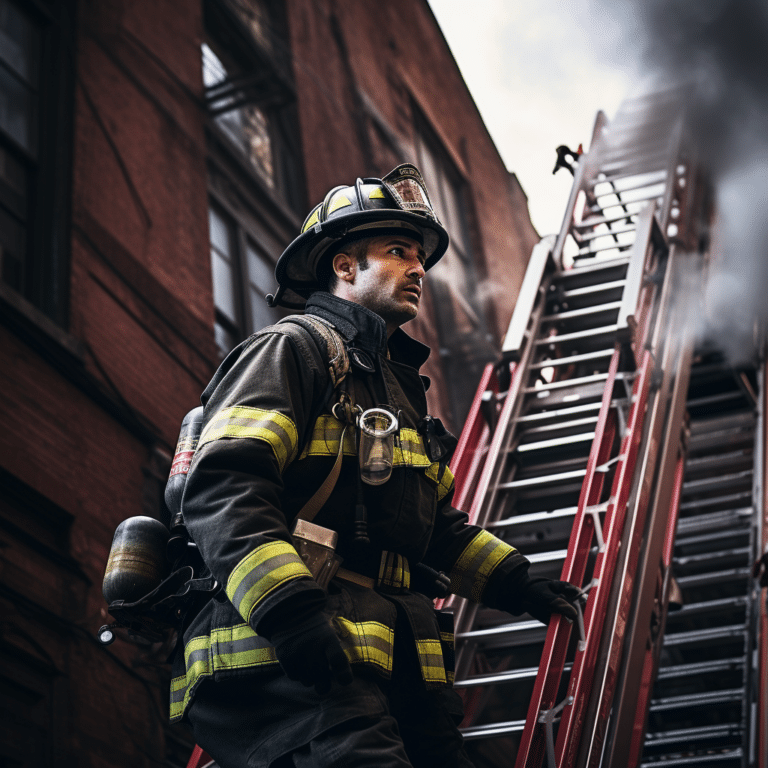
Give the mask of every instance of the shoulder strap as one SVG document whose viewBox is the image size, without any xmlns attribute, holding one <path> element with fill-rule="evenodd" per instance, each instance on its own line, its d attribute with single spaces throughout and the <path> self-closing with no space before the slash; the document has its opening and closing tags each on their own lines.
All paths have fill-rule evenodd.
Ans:
<svg viewBox="0 0 768 768">
<path fill-rule="evenodd" d="M 293 323 L 319 335 L 324 341 L 329 373 L 333 390 L 342 382 L 349 372 L 350 364 L 344 337 L 340 334 L 332 324 L 318 317 L 309 315 L 297 316 L 293 315 L 280 320 L 278 324 Z"/>
</svg>

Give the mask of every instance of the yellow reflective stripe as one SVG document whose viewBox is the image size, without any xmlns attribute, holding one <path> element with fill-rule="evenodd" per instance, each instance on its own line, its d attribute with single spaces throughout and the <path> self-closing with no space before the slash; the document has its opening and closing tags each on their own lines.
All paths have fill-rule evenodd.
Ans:
<svg viewBox="0 0 768 768">
<path fill-rule="evenodd" d="M 436 484 L 437 488 L 437 496 L 439 502 L 454 488 L 454 476 L 449 467 L 445 464 L 443 474 L 440 475 L 440 463 L 433 463 L 426 470 L 425 476 Z"/>
<path fill-rule="evenodd" d="M 352 204 L 349 199 L 342 195 L 337 195 L 333 200 L 328 210 L 328 215 L 339 209 L 344 207 L 351 206 Z"/>
<path fill-rule="evenodd" d="M 386 199 L 382 187 L 376 187 L 369 195 L 369 199 Z"/>
<path fill-rule="evenodd" d="M 316 420 L 310 439 L 298 459 L 303 459 L 309 456 L 337 456 L 340 438 L 344 425 L 331 415 L 322 415 Z M 421 436 L 412 428 L 402 428 L 399 432 L 399 439 L 394 446 L 393 459 L 393 466 L 429 467 L 431 463 L 428 457 Z M 349 431 L 345 437 L 344 448 L 344 455 L 356 455 L 354 435 Z"/>
<path fill-rule="evenodd" d="M 477 602 L 481 602 L 483 592 L 490 576 L 499 563 L 516 549 L 486 531 L 482 531 L 475 536 L 462 553 L 454 565 L 450 573 L 451 585 L 452 592 Z"/>
<path fill-rule="evenodd" d="M 248 624 L 239 624 L 232 627 L 214 629 L 209 636 L 194 637 L 185 647 L 186 674 L 172 680 L 170 688 L 170 715 L 173 723 L 181 719 L 189 704 L 194 690 L 200 680 L 217 672 L 224 672 L 245 668 L 278 664 L 274 649 L 266 639 L 256 634 Z M 353 622 L 338 616 L 334 621 L 346 656 L 351 663 L 366 663 L 377 667 L 389 676 L 392 671 L 394 633 L 392 628 L 375 621 Z M 425 641 L 421 644 L 420 655 L 428 666 L 429 680 L 446 680 L 438 675 L 434 657 L 436 641 Z"/>
<path fill-rule="evenodd" d="M 328 414 L 319 417 L 315 423 L 311 437 L 298 459 L 303 459 L 309 455 L 314 456 L 334 456 L 338 455 L 339 441 L 345 425 Z M 357 455 L 354 430 L 347 430 L 344 441 L 344 455 Z"/>
<path fill-rule="evenodd" d="M 439 641 L 435 640 L 417 640 L 417 648 L 423 677 L 425 681 L 432 682 L 446 682 L 446 675 L 443 658 L 442 647 Z"/>
<path fill-rule="evenodd" d="M 230 574 L 226 588 L 226 594 L 245 621 L 249 621 L 251 614 L 258 604 L 276 589 L 287 582 L 298 578 L 311 577 L 310 572 L 292 545 L 282 541 L 275 541 L 260 545 L 241 561 Z"/>
<path fill-rule="evenodd" d="M 298 449 L 298 433 L 294 421 L 277 411 L 268 411 L 257 408 L 244 406 L 232 406 L 216 413 L 202 432 L 198 446 L 198 450 L 207 443 L 226 438 L 248 438 L 261 440 L 269 444 L 277 460 L 280 472 L 293 460 Z"/>
<path fill-rule="evenodd" d="M 353 622 L 338 616 L 334 621 L 341 630 L 340 641 L 345 653 L 350 663 L 366 663 L 375 665 L 390 675 L 392 668 L 394 633 L 390 627 L 375 621 Z"/>
<path fill-rule="evenodd" d="M 186 675 L 175 678 L 171 681 L 170 700 L 170 716 L 173 721 L 180 719 L 189 703 L 193 686 L 201 678 L 210 676 L 212 672 L 210 661 L 210 638 L 206 636 L 199 636 L 189 641 L 185 647 L 184 653 L 186 670 Z"/>
<path fill-rule="evenodd" d="M 377 583 L 380 586 L 385 586 L 397 589 L 408 589 L 410 586 L 410 569 L 408 560 L 399 554 L 384 550 L 382 553 L 380 561 L 380 566 Z"/>
<path fill-rule="evenodd" d="M 393 459 L 393 465 L 399 465 L 422 467 L 427 467 L 432 463 L 427 455 L 422 438 L 416 431 L 410 428 L 403 428 L 399 430 L 399 445 L 395 444 Z"/>
<path fill-rule="evenodd" d="M 244 668 L 278 663 L 274 649 L 266 638 L 257 635 L 249 625 L 241 624 L 231 627 L 216 629 L 211 634 L 211 648 L 214 671 Z"/>
<path fill-rule="evenodd" d="M 318 223 L 319 219 L 319 214 L 321 206 L 318 205 L 307 220 L 302 229 L 302 233 L 307 231 L 316 224 Z"/>
</svg>

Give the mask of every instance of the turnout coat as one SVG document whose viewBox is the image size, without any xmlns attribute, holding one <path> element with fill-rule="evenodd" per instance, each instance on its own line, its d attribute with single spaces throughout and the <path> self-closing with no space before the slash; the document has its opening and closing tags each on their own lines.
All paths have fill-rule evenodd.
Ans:
<svg viewBox="0 0 768 768">
<path fill-rule="evenodd" d="M 327 353 L 320 336 L 295 323 L 285 322 L 257 332 L 229 354 L 203 394 L 203 430 L 189 471 L 182 506 L 185 523 L 204 563 L 224 590 L 186 619 L 174 662 L 171 689 L 171 720 L 181 720 L 202 680 L 278 671 L 274 648 L 259 633 L 259 624 L 270 611 L 288 599 L 299 611 L 303 600 L 314 602 L 323 592 L 297 554 L 290 532 L 298 512 L 328 476 L 337 455 L 343 427 L 323 404 L 331 388 Z M 427 416 L 425 385 L 419 371 L 430 350 L 398 329 L 388 341 L 384 320 L 371 311 L 325 292 L 312 295 L 305 311 L 330 322 L 347 341 L 350 351 L 349 392 L 361 409 L 385 405 L 400 415 L 391 478 L 382 486 L 362 486 L 367 509 L 370 546 L 361 547 L 353 538 L 353 520 L 359 485 L 354 430 L 347 430 L 339 482 L 313 522 L 337 531 L 345 576 L 330 583 L 325 610 L 332 619 L 351 664 L 386 677 L 391 676 L 397 611 L 407 617 L 407 629 L 418 653 L 423 686 L 437 688 L 452 683 L 453 638 L 448 615 L 436 615 L 431 599 L 410 588 L 410 572 L 419 562 L 450 575 L 451 592 L 494 607 L 502 596 L 507 608 L 516 583 L 525 578 L 529 562 L 507 543 L 468 522 L 467 515 L 451 506 L 454 480 Z M 356 358 L 369 365 L 370 373 L 355 364 Z"/>
</svg>

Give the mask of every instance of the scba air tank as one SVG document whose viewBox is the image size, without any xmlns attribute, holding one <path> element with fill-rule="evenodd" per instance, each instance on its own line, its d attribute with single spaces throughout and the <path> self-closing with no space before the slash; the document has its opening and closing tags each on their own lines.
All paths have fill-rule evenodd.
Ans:
<svg viewBox="0 0 768 768">
<path fill-rule="evenodd" d="M 168 574 L 170 569 L 166 551 L 169 535 L 169 529 L 156 519 L 144 516 L 136 516 L 127 519 L 118 526 L 115 532 L 103 582 L 103 595 L 108 604 L 120 600 L 126 603 L 136 602 L 157 587 Z"/>
<path fill-rule="evenodd" d="M 188 413 L 183 419 L 177 445 L 165 491 L 165 501 L 171 515 L 172 528 L 176 517 L 181 511 L 181 502 L 188 471 L 198 443 L 201 432 L 203 419 L 203 407 L 199 406 Z"/>
<path fill-rule="evenodd" d="M 182 421 L 178 442 L 165 491 L 165 502 L 171 515 L 170 538 L 167 549 L 169 559 L 174 562 L 183 557 L 188 545 L 189 539 L 184 523 L 181 507 L 182 498 L 190 465 L 197 447 L 202 428 L 203 418 L 203 407 L 199 406 L 189 412 Z"/>
</svg>

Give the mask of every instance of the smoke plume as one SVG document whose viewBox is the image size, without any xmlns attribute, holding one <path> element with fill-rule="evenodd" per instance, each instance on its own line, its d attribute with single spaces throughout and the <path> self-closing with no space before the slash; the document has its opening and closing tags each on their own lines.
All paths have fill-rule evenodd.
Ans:
<svg viewBox="0 0 768 768">
<path fill-rule="evenodd" d="M 593 0 L 590 15 L 592 29 L 613 31 L 614 55 L 638 60 L 644 81 L 642 91 L 693 84 L 691 108 L 699 158 L 709 170 L 715 183 L 717 214 L 713 235 L 713 258 L 707 290 L 709 338 L 722 346 L 735 365 L 754 355 L 757 328 L 764 329 L 768 320 L 768 42 L 768 4 L 763 0 Z"/>
</svg>

